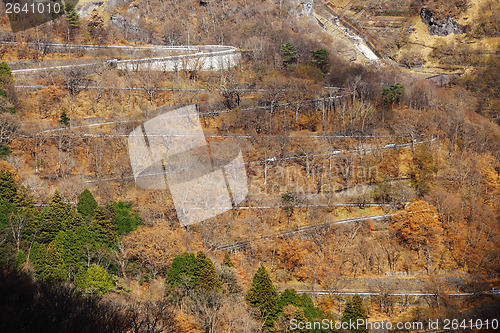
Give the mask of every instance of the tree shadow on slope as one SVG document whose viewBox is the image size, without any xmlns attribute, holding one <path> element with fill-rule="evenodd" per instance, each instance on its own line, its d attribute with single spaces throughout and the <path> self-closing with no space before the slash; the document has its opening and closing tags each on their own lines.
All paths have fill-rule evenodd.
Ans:
<svg viewBox="0 0 500 333">
<path fill-rule="evenodd" d="M 129 329 L 130 321 L 127 313 L 117 312 L 108 305 L 100 304 L 97 298 L 91 297 L 84 297 L 74 288 L 66 284 L 50 285 L 42 284 L 33 280 L 29 275 L 17 272 L 13 269 L 5 268 L 0 268 L 0 332 L 121 332 Z"/>
</svg>

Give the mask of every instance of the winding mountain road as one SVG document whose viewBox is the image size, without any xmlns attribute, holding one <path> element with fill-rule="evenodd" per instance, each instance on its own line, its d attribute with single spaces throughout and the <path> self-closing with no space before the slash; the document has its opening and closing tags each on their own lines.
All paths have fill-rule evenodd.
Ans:
<svg viewBox="0 0 500 333">
<path fill-rule="evenodd" d="M 237 65 L 241 58 L 241 54 L 236 47 L 220 45 L 211 45 L 193 46 L 189 45 L 171 46 L 156 45 L 146 46 L 117 46 L 95 45 L 61 44 L 57 43 L 27 43 L 28 47 L 48 49 L 53 52 L 69 53 L 73 50 L 98 51 L 101 53 L 106 50 L 110 50 L 109 54 L 113 52 L 126 53 L 130 54 L 137 53 L 152 53 L 160 56 L 143 57 L 132 59 L 119 60 L 115 58 L 89 63 L 42 67 L 40 62 L 38 67 L 19 69 L 12 70 L 12 75 L 17 76 L 23 74 L 40 71 L 47 71 L 86 67 L 106 66 L 112 68 L 134 70 L 162 70 L 166 71 L 187 70 L 199 70 L 216 71 L 233 67 Z M 17 45 L 17 42 L 0 42 L 2 44 Z M 180 54 L 172 55 L 172 53 L 182 53 Z"/>
<path fill-rule="evenodd" d="M 236 243 L 229 245 L 222 246 L 215 249 L 217 251 L 233 251 L 245 247 L 253 242 L 288 236 L 295 236 L 299 234 L 329 226 L 347 224 L 349 223 L 362 222 L 370 220 L 374 221 L 379 220 L 384 220 L 394 215 L 395 214 L 381 214 L 379 215 L 367 216 L 351 218 L 343 219 L 329 222 L 317 225 L 309 225 L 305 226 L 292 230 L 276 234 L 269 236 L 260 237 L 253 240 L 244 241 Z"/>
</svg>

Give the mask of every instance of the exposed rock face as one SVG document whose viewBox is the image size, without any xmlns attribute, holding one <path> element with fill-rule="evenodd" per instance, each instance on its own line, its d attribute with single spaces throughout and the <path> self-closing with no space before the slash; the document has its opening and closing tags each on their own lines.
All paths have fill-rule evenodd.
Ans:
<svg viewBox="0 0 500 333">
<path fill-rule="evenodd" d="M 81 18 L 83 18 L 88 17 L 93 10 L 98 8 L 104 4 L 104 1 L 92 1 L 82 5 L 77 8 L 77 11 Z"/>
<path fill-rule="evenodd" d="M 119 14 L 112 14 L 110 18 L 110 22 L 111 24 L 120 28 L 127 31 L 129 33 L 139 34 L 140 30 L 136 22 L 131 22 Z"/>
<path fill-rule="evenodd" d="M 433 16 L 433 12 L 426 8 L 422 8 L 420 14 L 422 21 L 426 24 L 428 28 L 429 34 L 433 35 L 444 36 L 448 35 L 452 33 L 463 33 L 463 28 L 458 24 L 454 21 L 453 17 L 449 17 L 443 20 L 435 20 Z"/>
<path fill-rule="evenodd" d="M 314 0 L 292 0 L 289 2 L 293 5 L 290 7 L 291 13 L 297 17 L 304 16 L 313 16 L 313 6 Z"/>
<path fill-rule="evenodd" d="M 300 0 L 301 5 L 302 3 L 303 9 L 303 15 L 312 16 L 313 14 L 313 1 L 315 0 Z"/>
</svg>

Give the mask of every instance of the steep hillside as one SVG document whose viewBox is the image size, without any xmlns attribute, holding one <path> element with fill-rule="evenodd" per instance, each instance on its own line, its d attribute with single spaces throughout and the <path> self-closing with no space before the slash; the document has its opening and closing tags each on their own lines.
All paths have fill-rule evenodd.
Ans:
<svg viewBox="0 0 500 333">
<path fill-rule="evenodd" d="M 498 112 L 500 67 L 493 51 L 499 38 L 493 21 L 497 7 L 494 2 L 338 0 L 314 9 L 332 17 L 330 28 L 340 35 L 326 34 L 310 10 L 310 0 L 110 0 L 106 2 L 83 1 L 76 10 L 68 6 L 66 15 L 36 28 L 14 33 L 0 10 L 0 296 L 0 311 L 7 319 L 24 310 L 18 321 L 0 320 L 0 331 L 63 331 L 95 323 L 97 332 L 289 332 L 292 320 L 344 320 L 354 314 L 373 321 L 408 321 L 491 319 L 499 305 L 496 288 L 500 271 L 500 127 L 493 117 Z M 360 45 L 373 47 L 381 57 L 360 57 Z M 102 313 L 102 320 L 93 320 L 95 313 Z M 71 302 L 86 297 L 90 303 Z"/>
<path fill-rule="evenodd" d="M 496 118 L 500 112 L 498 81 L 500 42 L 500 3 L 492 0 L 470 0 L 442 1 L 408 0 L 404 1 L 334 0 L 326 0 L 316 3 L 316 10 L 325 13 L 338 20 L 345 26 L 364 38 L 367 44 L 384 59 L 396 61 L 399 65 L 415 72 L 442 74 L 450 73 L 463 74 L 459 81 L 473 91 L 481 96 L 481 101 L 476 111 L 490 118 Z M 445 78 L 448 84 L 455 84 L 457 80 Z"/>
<path fill-rule="evenodd" d="M 500 25 L 499 21 L 500 3 L 490 0 L 424 1 L 411 0 L 401 1 L 379 1 L 357 0 L 350 1 L 336 0 L 322 1 L 318 7 L 332 12 L 366 39 L 374 49 L 384 56 L 392 58 L 409 67 L 420 66 L 448 69 L 453 67 L 486 66 L 490 64 L 499 50 L 500 37 Z"/>
</svg>

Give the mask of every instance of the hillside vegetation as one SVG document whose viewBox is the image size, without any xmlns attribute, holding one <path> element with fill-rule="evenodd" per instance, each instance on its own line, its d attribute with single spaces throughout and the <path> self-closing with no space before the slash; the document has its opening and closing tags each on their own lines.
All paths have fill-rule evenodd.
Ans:
<svg viewBox="0 0 500 333">
<path fill-rule="evenodd" d="M 396 321 L 424 321 L 430 318 L 493 318 L 498 307 L 498 295 L 482 293 L 497 285 L 500 264 L 500 128 L 497 120 L 499 63 L 495 53 L 499 38 L 490 18 L 497 14 L 496 2 L 438 1 L 332 1 L 331 9 L 371 39 L 388 30 L 378 41 L 382 55 L 398 60 L 398 65 L 386 60 L 362 66 L 337 53 L 344 49 L 293 1 L 195 1 L 107 1 L 83 18 L 68 7 L 66 16 L 40 27 L 13 34 L 4 15 L 1 20 L 0 43 L 0 288 L 5 319 L 26 308 L 18 321 L 0 321 L 0 331 L 40 331 L 41 327 L 65 331 L 158 332 L 287 332 L 293 319 L 300 321 L 362 319 Z M 231 139 L 242 149 L 249 192 L 244 202 L 225 213 L 186 228 L 180 225 L 170 191 L 141 189 L 134 181 L 127 141 L 130 132 L 148 120 L 182 105 L 196 104 L 208 143 Z M 69 44 L 136 45 L 222 44 L 237 46 L 243 57 L 238 65 L 226 70 L 121 70 L 109 65 L 20 72 L 11 69 L 79 64 L 134 55 L 69 49 L 55 52 L 43 46 L 50 41 Z M 451 17 L 465 30 L 445 36 L 430 35 L 419 14 L 425 6 L 437 21 Z M 459 70 L 443 85 L 425 77 L 419 65 Z M 375 291 L 374 296 L 310 295 L 295 290 L 339 290 Z M 467 298 L 451 296 L 450 292 L 477 293 Z M 420 63 L 408 63 L 404 57 L 421 57 Z M 480 54 L 468 52 L 485 44 Z"/>
</svg>

